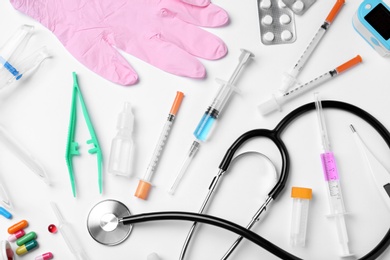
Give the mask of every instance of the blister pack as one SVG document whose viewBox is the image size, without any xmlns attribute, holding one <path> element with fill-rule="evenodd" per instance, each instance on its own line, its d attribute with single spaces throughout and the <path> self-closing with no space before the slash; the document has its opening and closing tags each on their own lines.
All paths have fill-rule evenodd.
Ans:
<svg viewBox="0 0 390 260">
<path fill-rule="evenodd" d="M 299 15 L 303 15 L 316 1 L 317 0 L 282 0 L 288 8 L 290 8 L 295 14 Z"/>
<path fill-rule="evenodd" d="M 260 28 L 261 39 L 262 43 L 266 45 L 282 44 L 293 43 L 296 39 L 294 13 L 284 4 L 282 0 L 258 0 L 258 8 Z"/>
</svg>

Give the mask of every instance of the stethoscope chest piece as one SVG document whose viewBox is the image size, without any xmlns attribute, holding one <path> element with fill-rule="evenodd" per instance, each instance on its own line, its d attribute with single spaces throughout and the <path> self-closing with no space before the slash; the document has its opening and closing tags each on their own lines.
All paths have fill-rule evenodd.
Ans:
<svg viewBox="0 0 390 260">
<path fill-rule="evenodd" d="M 124 217 L 131 216 L 131 213 L 127 207 L 122 203 L 118 201 L 114 200 L 104 200 L 94 206 L 89 213 L 87 221 L 87 227 L 89 232 L 93 239 L 102 244 L 112 246 L 119 244 L 125 240 L 129 236 L 132 229 L 132 225 L 124 225 L 119 221 Z"/>
</svg>

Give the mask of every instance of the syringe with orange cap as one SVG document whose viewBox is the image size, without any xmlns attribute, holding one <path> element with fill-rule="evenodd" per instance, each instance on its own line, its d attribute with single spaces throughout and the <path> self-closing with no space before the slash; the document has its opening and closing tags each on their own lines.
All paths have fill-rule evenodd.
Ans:
<svg viewBox="0 0 390 260">
<path fill-rule="evenodd" d="M 298 84 L 292 88 L 285 92 L 278 91 L 269 96 L 261 102 L 258 106 L 258 108 L 261 114 L 265 115 L 278 110 L 281 111 L 284 104 L 297 97 L 307 91 L 313 89 L 327 81 L 334 78 L 338 75 L 349 69 L 362 62 L 362 59 L 360 55 L 358 55 L 353 58 L 342 64 L 334 69 L 328 71 L 318 76 L 307 82 L 302 84 Z"/>
<path fill-rule="evenodd" d="M 283 75 L 282 84 L 279 90 L 284 93 L 291 87 L 295 85 L 297 81 L 298 74 L 302 71 L 304 66 L 318 45 L 337 15 L 344 4 L 346 0 L 336 0 L 336 2 L 323 23 L 318 30 L 300 57 L 291 70 Z"/>
<path fill-rule="evenodd" d="M 145 174 L 143 178 L 139 181 L 137 189 L 135 193 L 135 196 L 141 199 L 147 199 L 150 189 L 152 185 L 151 180 L 154 173 L 158 164 L 159 159 L 167 140 L 175 118 L 179 108 L 182 102 L 184 95 L 182 92 L 178 91 L 175 98 L 165 124 L 159 138 L 153 153 L 152 157 L 148 166 Z"/>
</svg>

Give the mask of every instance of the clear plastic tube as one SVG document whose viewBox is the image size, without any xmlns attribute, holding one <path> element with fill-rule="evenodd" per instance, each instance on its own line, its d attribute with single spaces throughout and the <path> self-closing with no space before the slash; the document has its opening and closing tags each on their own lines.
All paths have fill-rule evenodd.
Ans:
<svg viewBox="0 0 390 260">
<path fill-rule="evenodd" d="M 47 184 L 50 185 L 50 182 L 48 178 L 45 170 L 41 164 L 23 147 L 6 131 L 4 127 L 0 126 L 0 141 L 9 149 L 27 166 L 40 178 Z"/>
<path fill-rule="evenodd" d="M 16 60 L 24 49 L 32 35 L 34 28 L 33 26 L 27 25 L 22 25 L 5 43 L 1 48 L 0 46 L 0 57 L 7 61 L 12 62 Z"/>
<path fill-rule="evenodd" d="M 13 207 L 10 199 L 9 198 L 8 194 L 5 188 L 1 183 L 0 181 L 0 200 L 3 204 L 3 205 L 9 209 L 12 209 Z"/>
<path fill-rule="evenodd" d="M 0 49 L 0 89 L 22 78 L 23 75 L 31 72 L 39 66 L 46 58 L 50 57 L 50 55 L 45 46 L 44 47 L 36 51 L 26 58 L 22 60 L 20 56 L 28 42 L 32 34 L 34 27 L 27 25 L 22 25 L 19 29 Z"/>
<path fill-rule="evenodd" d="M 80 242 L 75 235 L 73 230 L 71 226 L 64 218 L 57 206 L 55 202 L 50 202 L 50 204 L 59 222 L 58 228 L 63 238 L 72 254 L 74 255 L 76 260 L 87 260 L 89 259 L 84 251 Z"/>
</svg>

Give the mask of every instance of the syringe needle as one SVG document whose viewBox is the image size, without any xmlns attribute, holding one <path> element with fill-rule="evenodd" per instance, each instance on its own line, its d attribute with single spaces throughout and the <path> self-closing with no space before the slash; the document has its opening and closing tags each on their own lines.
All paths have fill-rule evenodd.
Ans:
<svg viewBox="0 0 390 260">
<path fill-rule="evenodd" d="M 198 150 L 199 150 L 200 144 L 198 141 L 194 141 L 191 146 L 184 161 L 183 162 L 180 168 L 180 170 L 176 177 L 174 182 L 168 191 L 168 193 L 172 195 L 174 194 L 176 190 L 191 162 L 195 156 Z"/>
<path fill-rule="evenodd" d="M 316 48 L 325 34 L 327 30 L 337 15 L 341 8 L 344 4 L 346 0 L 337 0 L 337 1 L 326 18 L 324 22 L 320 27 L 309 44 L 308 45 L 296 63 L 291 70 L 283 75 L 282 84 L 279 90 L 284 93 L 292 86 L 296 83 L 296 79 L 298 75 L 301 71 L 313 52 Z"/>
</svg>

